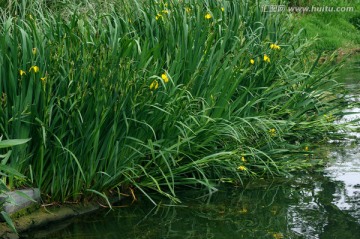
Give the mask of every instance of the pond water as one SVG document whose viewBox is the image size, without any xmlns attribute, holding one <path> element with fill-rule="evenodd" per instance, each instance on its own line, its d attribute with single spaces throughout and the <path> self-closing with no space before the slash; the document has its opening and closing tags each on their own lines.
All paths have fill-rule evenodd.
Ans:
<svg viewBox="0 0 360 239">
<path fill-rule="evenodd" d="M 360 239 L 360 133 L 352 133 L 348 139 L 340 142 L 329 142 L 329 146 L 324 147 L 329 159 L 324 170 L 312 172 L 281 181 L 272 182 L 264 179 L 250 182 L 245 187 L 237 188 L 232 187 L 220 189 L 217 193 L 209 194 L 205 192 L 183 192 L 179 195 L 182 200 L 182 205 L 174 205 L 165 200 L 156 207 L 145 198 L 141 198 L 132 204 L 126 205 L 126 202 L 120 207 L 112 211 L 102 210 L 92 214 L 62 222 L 21 235 L 21 238 L 84 239 L 99 238 L 104 239 L 121 238 L 138 239 L 157 238 L 221 238 L 225 239 L 240 238 L 327 238 L 332 239 L 337 238 Z M 348 64 L 339 77 L 346 83 L 350 91 L 349 98 L 355 102 L 359 102 L 360 60 L 358 59 Z M 351 120 L 360 117 L 359 113 L 345 116 L 343 120 Z M 352 109 L 353 112 L 360 111 L 359 109 Z"/>
</svg>

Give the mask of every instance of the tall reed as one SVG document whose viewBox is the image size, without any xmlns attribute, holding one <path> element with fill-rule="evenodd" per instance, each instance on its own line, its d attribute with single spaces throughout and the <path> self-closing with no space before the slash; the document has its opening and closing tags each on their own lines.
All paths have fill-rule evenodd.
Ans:
<svg viewBox="0 0 360 239">
<path fill-rule="evenodd" d="M 309 43 L 300 32 L 294 35 L 287 29 L 287 15 L 269 15 L 262 13 L 259 5 L 243 1 L 140 1 L 114 0 L 102 3 L 95 1 L 64 1 L 56 3 L 45 1 L 22 1 L 7 11 L 3 9 L 0 31 L 0 92 L 1 96 L 0 119 L 0 131 L 7 138 L 33 138 L 29 144 L 13 152 L 14 156 L 9 165 L 30 178 L 29 184 L 40 186 L 45 200 L 74 201 L 132 188 L 146 194 L 151 189 L 176 200 L 176 188 L 180 186 L 204 186 L 214 191 L 218 182 L 240 182 L 247 177 L 284 174 L 314 164 L 306 158 L 316 141 L 340 127 L 332 123 L 344 106 L 341 86 L 331 78 L 335 68 L 330 61 L 320 65 L 317 59 L 309 58 Z"/>
</svg>

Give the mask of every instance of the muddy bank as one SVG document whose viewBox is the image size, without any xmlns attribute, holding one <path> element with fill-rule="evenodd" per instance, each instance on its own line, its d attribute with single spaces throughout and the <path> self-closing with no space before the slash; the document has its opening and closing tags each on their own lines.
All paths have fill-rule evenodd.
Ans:
<svg viewBox="0 0 360 239">
<path fill-rule="evenodd" d="M 86 204 L 66 205 L 58 206 L 42 207 L 34 211 L 27 215 L 23 215 L 13 219 L 14 224 L 19 234 L 20 233 L 33 228 L 38 227 L 44 226 L 51 222 L 60 221 L 68 218 L 77 216 L 92 212 L 100 208 L 99 204 L 91 203 Z M 14 239 L 19 238 L 17 234 L 11 231 L 4 221 L 3 223 L 0 223 L 0 238 L 7 239 Z"/>
</svg>

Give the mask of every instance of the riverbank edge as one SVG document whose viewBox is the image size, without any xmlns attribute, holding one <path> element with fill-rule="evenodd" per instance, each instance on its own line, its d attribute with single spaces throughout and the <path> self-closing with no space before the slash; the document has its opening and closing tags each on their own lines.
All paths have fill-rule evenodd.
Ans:
<svg viewBox="0 0 360 239">
<path fill-rule="evenodd" d="M 26 209 L 16 213 L 14 213 L 18 215 L 12 219 L 16 229 L 19 234 L 26 231 L 37 228 L 43 227 L 51 223 L 58 222 L 67 219 L 80 216 L 86 214 L 94 212 L 100 209 L 101 207 L 99 203 L 91 202 L 87 202 L 85 203 L 59 204 L 47 206 L 40 206 L 38 205 L 31 208 L 26 208 Z M 360 47 L 353 48 L 339 48 L 334 51 L 325 52 L 324 55 L 323 60 L 331 56 L 332 53 L 337 52 L 336 62 L 342 61 L 344 56 L 360 55 Z M 13 232 L 5 222 L 0 222 L 0 238 L 7 239 L 18 239 L 19 235 Z M 110 200 L 112 204 L 121 201 L 117 198 L 113 198 Z"/>
<path fill-rule="evenodd" d="M 357 46 L 353 48 L 344 48 L 342 47 L 337 49 L 333 51 L 325 51 L 320 59 L 320 63 L 321 63 L 331 58 L 332 54 L 335 53 L 337 54 L 335 59 L 335 63 L 336 61 L 338 63 L 343 61 L 345 56 L 345 59 L 351 56 L 358 55 L 360 55 L 360 46 Z"/>
<path fill-rule="evenodd" d="M 93 212 L 101 208 L 98 203 L 90 202 L 87 203 L 81 203 L 69 204 L 46 206 L 42 206 L 29 214 L 23 215 L 17 218 L 13 218 L 13 222 L 18 233 L 21 233 L 34 228 L 42 227 L 50 223 L 64 220 L 70 218 L 82 215 Z M 19 235 L 13 232 L 8 226 L 5 222 L 0 223 L 0 238 L 7 239 L 15 239 L 19 238 Z"/>
</svg>

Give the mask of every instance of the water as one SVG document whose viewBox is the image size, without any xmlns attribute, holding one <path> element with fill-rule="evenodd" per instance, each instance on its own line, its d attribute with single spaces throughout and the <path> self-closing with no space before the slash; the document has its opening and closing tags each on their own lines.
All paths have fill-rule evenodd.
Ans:
<svg viewBox="0 0 360 239">
<path fill-rule="evenodd" d="M 141 198 L 136 203 L 125 202 L 113 211 L 101 210 L 96 213 L 54 224 L 45 228 L 23 234 L 21 238 L 84 239 L 98 239 L 127 238 L 131 239 L 186 238 L 222 238 L 226 239 L 239 238 L 311 238 L 332 239 L 339 238 L 360 239 L 360 133 L 352 133 L 347 140 L 339 142 L 332 142 L 324 149 L 328 154 L 329 160 L 324 170 L 290 178 L 285 181 L 270 181 L 262 179 L 248 183 L 245 188 L 224 187 L 214 194 L 206 194 L 206 192 L 195 192 L 191 191 L 183 192 L 179 195 L 183 200 L 182 205 L 173 205 L 166 200 L 156 207 L 145 198 Z M 339 77 L 344 80 L 350 91 L 349 98 L 355 102 L 359 102 L 360 59 L 352 61 Z M 346 116 L 341 120 L 351 120 L 360 118 L 360 114 L 351 114 Z M 356 112 L 360 109 L 353 109 L 348 112 Z"/>
</svg>

